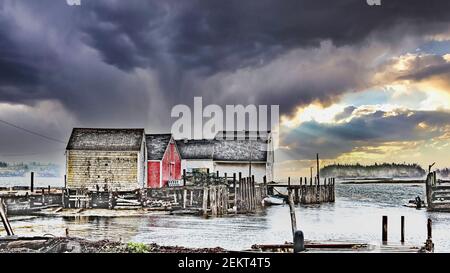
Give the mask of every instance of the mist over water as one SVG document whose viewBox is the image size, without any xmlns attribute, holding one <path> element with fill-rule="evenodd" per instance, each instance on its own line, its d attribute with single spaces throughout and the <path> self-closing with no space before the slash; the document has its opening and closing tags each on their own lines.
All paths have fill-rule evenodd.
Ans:
<svg viewBox="0 0 450 273">
<path fill-rule="evenodd" d="M 70 231 L 70 235 L 82 237 L 94 240 L 109 239 L 191 247 L 214 247 L 219 246 L 227 249 L 238 250 L 250 248 L 252 244 L 271 243 L 283 243 L 291 240 L 289 209 L 287 205 L 266 208 L 262 213 L 248 216 L 244 215 L 210 218 L 190 216 L 156 215 L 141 217 L 118 217 L 114 218 L 92 217 L 65 218 L 59 217 L 33 218 L 11 221 L 17 235 L 41 235 L 45 233 L 63 236 L 67 226 Z M 425 199 L 424 184 L 367 184 L 363 185 L 345 184 L 336 184 L 336 203 L 302 206 L 296 206 L 296 213 L 298 228 L 304 231 L 306 240 L 338 240 L 379 243 L 381 239 L 381 217 L 386 214 L 389 218 L 388 236 L 391 243 L 400 243 L 400 216 L 405 216 L 406 233 L 405 237 L 406 243 L 421 245 L 425 242 L 427 233 L 426 228 L 427 217 L 433 219 L 433 238 L 436 252 L 450 252 L 450 213 L 428 212 L 424 209 L 406 208 L 404 204 L 418 195 Z"/>
</svg>

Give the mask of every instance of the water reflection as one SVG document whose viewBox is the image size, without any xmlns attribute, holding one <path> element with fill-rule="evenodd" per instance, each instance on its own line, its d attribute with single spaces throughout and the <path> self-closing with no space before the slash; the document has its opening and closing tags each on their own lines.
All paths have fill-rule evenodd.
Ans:
<svg viewBox="0 0 450 273">
<path fill-rule="evenodd" d="M 99 217 L 37 218 L 11 222 L 18 234 L 36 235 L 46 233 L 52 233 L 56 235 L 64 235 L 66 226 L 71 235 L 94 239 L 109 239 L 184 246 L 193 247 L 221 247 L 237 250 L 247 248 L 256 243 L 283 243 L 291 240 L 290 222 L 288 206 L 270 207 L 261 213 L 250 216 L 236 215 L 209 219 L 193 216 L 156 215 L 145 217 L 128 217 L 106 218 Z M 406 231 L 405 238 L 407 243 L 422 244 L 426 238 L 426 221 L 429 216 L 433 221 L 433 238 L 437 251 L 450 253 L 450 213 L 432 213 L 402 206 L 418 195 L 424 197 L 424 185 L 396 185 L 386 184 L 348 185 L 336 184 L 336 203 L 317 205 L 300 206 L 296 208 L 298 227 L 303 230 L 307 239 L 318 240 L 354 240 L 368 242 L 381 242 L 381 217 L 386 214 L 389 218 L 389 242 L 400 242 L 400 216 L 405 216 Z"/>
</svg>

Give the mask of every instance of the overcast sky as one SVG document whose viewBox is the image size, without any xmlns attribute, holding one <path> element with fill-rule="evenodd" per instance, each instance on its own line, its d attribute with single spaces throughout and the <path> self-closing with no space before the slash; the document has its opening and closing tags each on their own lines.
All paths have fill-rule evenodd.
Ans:
<svg viewBox="0 0 450 273">
<path fill-rule="evenodd" d="M 65 0 L 0 0 L 0 119 L 62 141 L 61 143 L 39 137 L 0 122 L 0 161 L 41 160 L 60 161 L 72 127 L 144 127 L 150 133 L 168 132 L 171 126 L 170 110 L 176 103 L 193 104 L 193 96 L 202 96 L 205 104 L 279 104 L 282 117 L 282 132 L 278 159 L 283 173 L 295 175 L 303 168 L 307 168 L 317 151 L 330 162 L 417 162 L 425 166 L 435 161 L 438 167 L 449 167 L 448 156 L 450 149 L 450 0 L 383 0 L 381 6 L 368 6 L 365 0 L 311 1 L 240 0 L 158 1 L 81 0 L 81 6 L 68 6 Z"/>
</svg>

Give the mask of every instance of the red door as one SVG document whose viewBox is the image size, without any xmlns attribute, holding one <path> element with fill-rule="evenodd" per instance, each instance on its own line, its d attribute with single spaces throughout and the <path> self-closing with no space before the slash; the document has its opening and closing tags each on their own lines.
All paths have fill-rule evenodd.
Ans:
<svg viewBox="0 0 450 273">
<path fill-rule="evenodd" d="M 160 186 L 160 162 L 148 162 L 148 182 L 147 186 L 150 188 L 159 188 Z"/>
</svg>

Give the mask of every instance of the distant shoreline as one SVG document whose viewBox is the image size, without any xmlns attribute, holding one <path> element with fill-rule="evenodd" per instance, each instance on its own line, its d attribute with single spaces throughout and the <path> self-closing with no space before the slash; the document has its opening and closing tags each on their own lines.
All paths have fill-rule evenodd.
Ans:
<svg viewBox="0 0 450 273">
<path fill-rule="evenodd" d="M 349 179 L 343 179 L 339 181 L 342 184 L 425 184 L 425 179 L 407 179 L 401 180 L 389 179 L 385 179 L 381 178 L 383 179 L 353 179 L 355 180 Z"/>
</svg>

